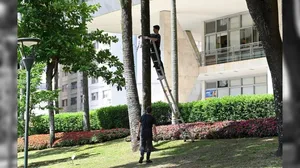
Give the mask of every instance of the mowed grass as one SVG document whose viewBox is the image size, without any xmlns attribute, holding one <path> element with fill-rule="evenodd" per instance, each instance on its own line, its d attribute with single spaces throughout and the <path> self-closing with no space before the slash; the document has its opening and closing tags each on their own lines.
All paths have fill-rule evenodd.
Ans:
<svg viewBox="0 0 300 168">
<path fill-rule="evenodd" d="M 29 167 L 32 168 L 42 167 L 53 168 L 107 168 L 111 167 L 116 168 L 153 167 L 157 168 L 174 167 L 202 168 L 247 168 L 245 167 L 262 168 L 281 167 L 282 160 L 274 156 L 277 146 L 277 138 L 245 138 L 243 139 L 204 140 L 195 141 L 196 142 L 170 141 L 161 141 L 154 144 L 158 151 L 153 152 L 151 156 L 153 163 L 149 164 L 138 164 L 139 154 L 138 152 L 133 153 L 130 149 L 130 143 L 126 142 L 122 139 L 116 140 L 101 144 L 59 148 L 49 149 L 29 152 Z M 23 161 L 24 157 L 23 152 L 18 154 L 18 166 L 23 168 Z M 71 157 L 75 154 L 76 157 L 73 163 Z"/>
</svg>

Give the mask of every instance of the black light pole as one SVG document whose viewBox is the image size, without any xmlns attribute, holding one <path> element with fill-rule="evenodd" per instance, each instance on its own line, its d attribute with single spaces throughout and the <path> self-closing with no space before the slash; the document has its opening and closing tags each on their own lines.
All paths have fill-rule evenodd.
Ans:
<svg viewBox="0 0 300 168">
<path fill-rule="evenodd" d="M 28 166 L 28 138 L 29 120 L 30 118 L 29 113 L 30 93 L 30 85 L 31 69 L 33 65 L 35 56 L 34 48 L 32 48 L 40 42 L 40 39 L 36 38 L 19 38 L 18 41 L 20 52 L 22 56 L 22 66 L 24 66 L 26 70 L 26 112 L 25 117 L 26 115 L 25 122 L 25 134 L 24 157 L 24 168 L 27 168 Z M 24 51 L 28 49 L 31 49 L 31 51 L 29 55 L 26 54 L 28 53 Z"/>
</svg>

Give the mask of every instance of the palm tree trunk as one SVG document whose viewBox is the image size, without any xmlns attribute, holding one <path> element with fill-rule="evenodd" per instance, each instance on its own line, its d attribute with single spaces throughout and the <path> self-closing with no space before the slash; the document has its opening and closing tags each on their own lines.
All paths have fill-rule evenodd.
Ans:
<svg viewBox="0 0 300 168">
<path fill-rule="evenodd" d="M 260 34 L 261 39 L 268 63 L 272 78 L 274 95 L 275 108 L 276 116 L 278 124 L 277 126 L 278 134 L 278 143 L 279 141 L 278 149 L 276 153 L 277 156 L 282 156 L 282 144 L 283 134 L 282 98 L 282 55 L 283 57 L 282 41 L 280 35 L 278 17 L 278 5 L 277 0 L 246 0 L 249 11 Z"/>
<path fill-rule="evenodd" d="M 131 137 L 131 142 L 132 150 L 133 152 L 137 151 L 138 147 L 137 135 L 138 129 L 138 122 L 140 118 L 140 112 L 141 110 L 139 102 L 136 81 L 134 67 L 133 47 L 132 40 L 132 1 L 130 0 L 120 0 L 121 7 L 122 13 L 122 32 L 123 50 L 123 54 L 124 58 L 123 59 L 124 69 L 126 88 L 126 92 L 128 109 L 129 121 Z"/>
<path fill-rule="evenodd" d="M 83 89 L 84 105 L 84 110 L 83 123 L 83 127 L 84 131 L 88 131 L 90 130 L 90 126 L 89 109 L 89 100 L 88 83 L 88 76 L 86 72 L 81 73 L 83 74 L 83 78 L 82 81 L 83 79 L 83 84 L 82 89 Z"/>
<path fill-rule="evenodd" d="M 176 4 L 176 0 L 171 0 L 171 40 L 172 44 L 171 48 L 172 68 L 172 92 L 176 105 L 178 106 L 178 66 L 178 53 L 177 34 L 177 19 Z M 172 114 L 172 124 L 176 124 L 178 122 L 174 119 L 176 119 L 173 113 Z"/>
<path fill-rule="evenodd" d="M 151 68 L 150 49 L 150 44 L 149 40 L 147 40 L 143 39 L 142 46 L 142 82 L 143 98 L 142 109 L 142 113 L 145 113 L 146 108 L 151 105 Z M 150 34 L 150 13 L 149 0 L 141 0 L 141 14 L 142 36 L 149 36 Z"/>
</svg>

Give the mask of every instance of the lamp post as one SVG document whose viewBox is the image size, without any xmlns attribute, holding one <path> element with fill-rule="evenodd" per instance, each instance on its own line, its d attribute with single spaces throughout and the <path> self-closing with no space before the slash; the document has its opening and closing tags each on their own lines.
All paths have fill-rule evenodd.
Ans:
<svg viewBox="0 0 300 168">
<path fill-rule="evenodd" d="M 25 134 L 24 157 L 24 168 L 27 168 L 28 164 L 28 138 L 29 118 L 29 113 L 30 93 L 30 85 L 31 69 L 33 65 L 35 56 L 34 47 L 36 45 L 40 42 L 40 39 L 36 38 L 19 38 L 18 40 L 19 50 L 22 57 L 22 63 L 21 61 L 22 66 L 24 66 L 26 70 L 26 101 L 25 128 Z M 28 55 L 28 52 L 24 52 L 28 49 L 31 49 L 31 51 Z"/>
</svg>

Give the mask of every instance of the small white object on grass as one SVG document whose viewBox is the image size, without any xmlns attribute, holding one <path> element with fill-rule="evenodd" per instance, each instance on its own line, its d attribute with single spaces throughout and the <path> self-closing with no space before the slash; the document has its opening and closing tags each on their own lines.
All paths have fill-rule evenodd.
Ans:
<svg viewBox="0 0 300 168">
<path fill-rule="evenodd" d="M 73 165 L 75 163 L 73 162 L 76 156 L 75 153 L 74 156 L 73 154 L 71 158 L 72 160 Z"/>
</svg>

